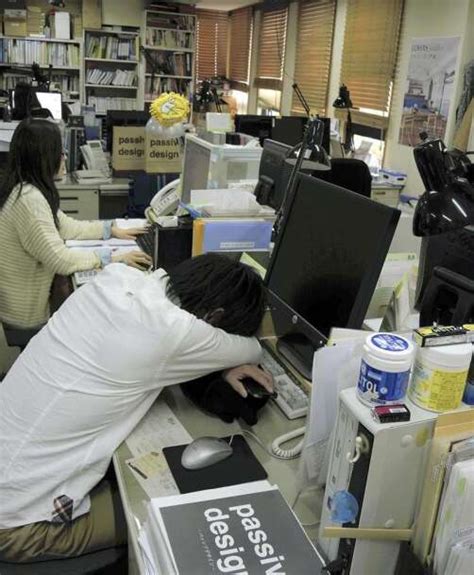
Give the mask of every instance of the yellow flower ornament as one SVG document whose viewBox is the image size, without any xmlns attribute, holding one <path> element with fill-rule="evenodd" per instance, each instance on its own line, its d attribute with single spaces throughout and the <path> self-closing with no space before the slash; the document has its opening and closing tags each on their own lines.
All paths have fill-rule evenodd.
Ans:
<svg viewBox="0 0 474 575">
<path fill-rule="evenodd" d="M 150 107 L 150 113 L 153 119 L 164 127 L 170 127 L 178 123 L 183 122 L 187 119 L 190 109 L 188 100 L 183 96 L 173 92 L 168 93 L 164 93 L 154 100 Z"/>
</svg>

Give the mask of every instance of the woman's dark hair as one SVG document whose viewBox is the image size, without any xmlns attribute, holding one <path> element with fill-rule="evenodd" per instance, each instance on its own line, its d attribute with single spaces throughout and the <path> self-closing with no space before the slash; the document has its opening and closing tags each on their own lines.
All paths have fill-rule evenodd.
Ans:
<svg viewBox="0 0 474 575">
<path fill-rule="evenodd" d="M 59 196 L 54 179 L 61 167 L 62 145 L 60 132 L 57 125 L 48 120 L 27 118 L 18 125 L 13 135 L 3 181 L 0 190 L 0 208 L 1 210 L 15 187 L 19 185 L 21 190 L 22 184 L 31 184 L 40 190 L 51 208 L 56 225 L 57 225 L 57 212 L 59 208 Z"/>
<path fill-rule="evenodd" d="M 15 120 L 22 120 L 30 116 L 33 109 L 40 108 L 42 107 L 37 97 L 35 88 L 26 82 L 19 82 L 15 87 L 14 95 L 13 118 Z"/>
<path fill-rule="evenodd" d="M 179 264 L 170 271 L 168 275 L 167 296 L 172 299 L 177 298 L 181 308 L 193 314 L 202 319 L 208 314 L 220 308 L 224 310 L 217 326 L 227 332 L 232 334 L 244 336 L 254 336 L 257 332 L 262 321 L 265 307 L 265 293 L 262 279 L 253 269 L 248 266 L 221 255 L 209 253 L 185 261 Z"/>
</svg>

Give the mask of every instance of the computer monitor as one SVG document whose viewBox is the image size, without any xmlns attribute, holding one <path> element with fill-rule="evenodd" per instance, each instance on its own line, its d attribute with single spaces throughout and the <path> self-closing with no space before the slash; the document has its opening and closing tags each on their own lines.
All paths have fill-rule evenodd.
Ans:
<svg viewBox="0 0 474 575">
<path fill-rule="evenodd" d="M 435 267 L 443 267 L 462 275 L 474 281 L 474 226 L 469 226 L 458 230 L 443 234 L 430 236 L 422 238 L 420 253 L 419 269 L 416 293 L 416 307 L 420 308 L 424 294 L 431 278 Z"/>
<path fill-rule="evenodd" d="M 291 150 L 291 146 L 269 139 L 264 142 L 259 171 L 259 181 L 255 191 L 255 194 L 258 202 L 263 205 L 267 205 L 277 210 L 280 208 L 283 198 L 286 185 L 283 187 L 281 182 L 286 163 L 285 160 Z M 291 171 L 291 166 L 286 165 L 287 176 Z"/>
<path fill-rule="evenodd" d="M 36 95 L 40 104 L 42 108 L 49 110 L 54 120 L 62 120 L 62 96 L 60 92 L 38 92 L 37 90 Z M 15 102 L 15 90 L 11 90 L 11 100 L 13 107 Z"/>
<path fill-rule="evenodd" d="M 51 113 L 53 118 L 56 120 L 62 120 L 62 94 L 59 92 L 36 92 L 36 95 L 40 103 L 42 108 L 48 109 Z"/>
<path fill-rule="evenodd" d="M 106 135 L 106 147 L 107 151 L 112 152 L 113 144 L 113 126 L 145 126 L 150 118 L 150 115 L 146 112 L 137 110 L 133 111 L 109 110 L 106 115 L 105 125 Z"/>
<path fill-rule="evenodd" d="M 210 163 L 211 149 L 188 137 L 186 138 L 183 163 L 183 169 L 181 177 L 181 198 L 184 203 L 190 203 L 191 189 L 207 189 L 208 185 Z"/>
<path fill-rule="evenodd" d="M 259 138 L 261 146 L 263 146 L 264 139 L 272 137 L 272 131 L 275 119 L 273 116 L 253 115 L 236 115 L 234 119 L 236 132 L 250 135 Z"/>
<path fill-rule="evenodd" d="M 271 138 L 277 142 L 281 142 L 290 146 L 293 147 L 299 144 L 303 138 L 304 129 L 308 120 L 307 116 L 284 116 L 275 119 L 274 125 L 271 134 Z"/>
<path fill-rule="evenodd" d="M 400 212 L 342 188 L 304 174 L 298 174 L 295 191 L 290 200 L 265 278 L 279 350 L 303 376 L 311 380 L 312 361 L 315 350 L 326 344 L 331 327 L 360 328 L 363 321 L 399 219 Z"/>
<path fill-rule="evenodd" d="M 181 178 L 181 198 L 183 203 L 189 203 L 191 199 L 191 190 L 214 188 L 220 189 L 229 187 L 229 184 L 247 180 L 257 180 L 262 150 L 259 146 L 255 147 L 225 144 L 217 145 L 187 133 L 185 140 L 183 167 Z"/>
</svg>

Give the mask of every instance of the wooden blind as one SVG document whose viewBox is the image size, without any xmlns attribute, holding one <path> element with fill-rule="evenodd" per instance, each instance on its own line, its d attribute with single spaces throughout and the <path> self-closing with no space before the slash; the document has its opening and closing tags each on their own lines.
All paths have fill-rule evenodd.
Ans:
<svg viewBox="0 0 474 575">
<path fill-rule="evenodd" d="M 230 46 L 229 69 L 229 79 L 234 82 L 248 84 L 249 80 L 249 60 L 252 31 L 253 12 L 251 7 L 246 7 L 230 13 Z"/>
<path fill-rule="evenodd" d="M 284 65 L 284 56 L 285 52 L 288 8 L 265 11 L 262 12 L 259 46 L 257 76 L 255 82 L 258 87 L 277 90 L 281 90 Z"/>
<path fill-rule="evenodd" d="M 327 97 L 328 91 L 332 49 L 336 4 L 336 0 L 303 0 L 299 6 L 296 56 L 294 80 L 299 86 L 310 107 L 313 114 L 326 114 Z M 304 109 L 294 93 L 292 101 L 292 112 L 296 114 L 304 113 Z"/>
<path fill-rule="evenodd" d="M 197 33 L 196 66 L 196 74 L 197 80 L 201 80 L 220 75 L 225 76 L 227 73 L 227 51 L 228 29 L 228 16 L 226 12 L 210 10 L 197 10 Z"/>
<path fill-rule="evenodd" d="M 348 87 L 354 107 L 367 108 L 384 114 L 388 113 L 390 100 L 391 87 L 395 74 L 403 4 L 403 0 L 348 0 L 341 74 L 341 82 Z"/>
</svg>

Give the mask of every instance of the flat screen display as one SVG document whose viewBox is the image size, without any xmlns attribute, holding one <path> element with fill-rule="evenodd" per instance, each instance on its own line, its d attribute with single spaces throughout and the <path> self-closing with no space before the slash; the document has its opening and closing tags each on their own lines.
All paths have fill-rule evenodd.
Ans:
<svg viewBox="0 0 474 575">
<path fill-rule="evenodd" d="M 266 279 L 267 287 L 288 306 L 326 337 L 333 326 L 359 328 L 363 320 L 390 244 L 399 216 L 399 212 L 342 188 L 306 175 L 299 175 L 297 186 L 275 248 Z"/>
</svg>

